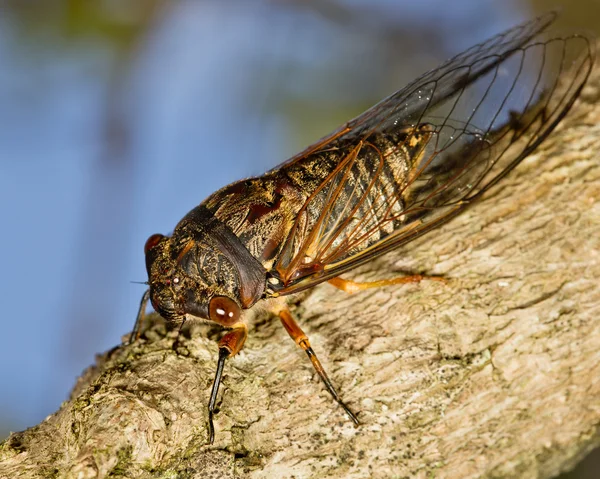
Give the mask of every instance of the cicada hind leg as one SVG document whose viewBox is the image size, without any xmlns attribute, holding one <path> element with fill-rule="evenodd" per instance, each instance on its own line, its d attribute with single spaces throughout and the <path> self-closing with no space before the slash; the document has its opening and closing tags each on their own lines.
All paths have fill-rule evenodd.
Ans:
<svg viewBox="0 0 600 479">
<path fill-rule="evenodd" d="M 399 277 L 388 279 L 369 282 L 357 282 L 350 280 L 345 280 L 339 277 L 328 280 L 328 283 L 337 288 L 350 294 L 352 294 L 363 290 L 401 284 L 418 283 L 424 280 L 428 280 L 437 281 L 445 283 L 448 281 L 444 278 L 439 276 L 428 276 L 418 274 L 414 275 Z"/>
<path fill-rule="evenodd" d="M 320 377 L 328 391 L 334 399 L 343 409 L 353 422 L 358 426 L 359 422 L 356 416 L 342 400 L 332 384 L 316 354 L 312 348 L 306 335 L 296 322 L 287 308 L 283 308 L 277 313 L 285 329 L 298 346 L 304 350 L 309 358 L 315 370 Z"/>
</svg>

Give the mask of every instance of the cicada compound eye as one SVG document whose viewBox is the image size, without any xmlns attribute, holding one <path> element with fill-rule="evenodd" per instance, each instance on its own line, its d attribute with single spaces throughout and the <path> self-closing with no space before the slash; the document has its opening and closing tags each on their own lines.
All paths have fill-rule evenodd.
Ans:
<svg viewBox="0 0 600 479">
<path fill-rule="evenodd" d="M 212 298 L 209 305 L 209 319 L 224 326 L 231 326 L 239 321 L 241 314 L 240 308 L 234 300 L 224 296 L 217 296 Z"/>
<path fill-rule="evenodd" d="M 152 234 L 147 240 L 144 247 L 144 253 L 146 254 L 160 242 L 164 237 L 164 235 L 160 234 Z"/>
</svg>

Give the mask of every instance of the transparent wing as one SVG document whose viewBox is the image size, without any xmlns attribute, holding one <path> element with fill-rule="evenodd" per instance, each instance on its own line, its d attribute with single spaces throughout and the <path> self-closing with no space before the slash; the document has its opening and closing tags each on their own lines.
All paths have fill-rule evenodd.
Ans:
<svg viewBox="0 0 600 479">
<path fill-rule="evenodd" d="M 458 89 L 471 83 L 501 62 L 516 49 L 529 42 L 547 28 L 556 18 L 557 12 L 548 13 L 508 30 L 472 47 L 450 59 L 438 67 L 424 74 L 400 90 L 381 101 L 358 116 L 280 165 L 276 169 L 294 162 L 323 149 L 331 148 L 333 142 L 342 143 L 349 140 L 356 140 L 372 131 L 394 122 L 400 117 L 404 123 L 418 122 L 426 110 L 444 101 Z"/>
<path fill-rule="evenodd" d="M 550 14 L 512 29 L 470 49 L 410 84 L 283 165 L 301 168 L 318 160 L 333 166 L 320 185 L 312 191 L 299 213 L 273 271 L 282 285 L 279 294 L 293 293 L 340 274 L 372 258 L 409 241 L 441 224 L 464 209 L 504 176 L 543 141 L 568 111 L 580 92 L 591 70 L 594 56 L 588 38 L 576 36 L 543 40 L 537 36 L 555 17 Z"/>
</svg>

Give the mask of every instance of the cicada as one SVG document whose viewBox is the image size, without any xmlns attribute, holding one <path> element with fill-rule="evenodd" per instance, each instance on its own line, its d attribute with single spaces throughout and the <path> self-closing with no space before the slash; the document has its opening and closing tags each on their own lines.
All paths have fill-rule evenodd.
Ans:
<svg viewBox="0 0 600 479">
<path fill-rule="evenodd" d="M 242 180 L 221 188 L 189 212 L 176 226 L 171 236 L 151 235 L 144 246 L 149 288 L 143 296 L 131 341 L 138 337 L 148 298 L 156 311 L 168 321 L 183 323 L 186 319 L 199 318 L 210 320 L 229 330 L 220 338 L 216 373 L 208 406 L 209 443 L 214 439 L 213 415 L 225 361 L 240 352 L 248 335 L 247 310 L 268 299 L 283 298 L 268 302 L 295 343 L 305 351 L 329 392 L 356 425 L 359 419 L 340 398 L 305 335 L 287 308 L 284 298 L 327 281 L 346 291 L 422 280 L 419 275 L 361 284 L 339 278 L 342 274 L 428 232 L 462 212 L 511 171 L 547 137 L 572 107 L 592 69 L 594 54 L 589 40 L 579 35 L 545 38 L 543 33 L 556 17 L 552 12 L 508 30 L 474 46 L 427 73 L 263 176 Z"/>
</svg>

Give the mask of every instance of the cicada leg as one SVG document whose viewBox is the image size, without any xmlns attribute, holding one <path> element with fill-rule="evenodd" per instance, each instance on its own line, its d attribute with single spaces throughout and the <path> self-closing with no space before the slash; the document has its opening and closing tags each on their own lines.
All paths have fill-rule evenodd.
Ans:
<svg viewBox="0 0 600 479">
<path fill-rule="evenodd" d="M 234 325 L 230 331 L 222 337 L 219 343 L 219 357 L 214 381 L 208 406 L 208 418 L 209 440 L 210 445 L 214 442 L 214 430 L 213 417 L 219 388 L 226 359 L 235 355 L 241 350 L 247 337 L 247 325 L 241 322 Z"/>
<path fill-rule="evenodd" d="M 317 356 L 312 348 L 306 335 L 295 321 L 287 307 L 277 313 L 284 327 L 290 336 L 296 343 L 301 348 L 306 352 L 315 370 L 318 374 L 329 392 L 337 403 L 341 406 L 353 422 L 357 425 L 359 424 L 357 417 L 341 399 L 331 382 Z"/>
<path fill-rule="evenodd" d="M 417 275 L 413 275 L 394 278 L 383 280 L 368 282 L 357 282 L 350 280 L 345 280 L 339 277 L 328 280 L 328 283 L 339 289 L 351 294 L 368 289 L 400 284 L 417 283 L 423 280 L 429 280 L 438 281 L 446 283 L 447 281 L 445 278 L 437 276 L 426 276 L 418 274 Z"/>
<path fill-rule="evenodd" d="M 140 302 L 140 305 L 132 333 L 131 333 L 128 344 L 131 344 L 135 341 L 140 337 L 142 325 L 145 317 L 145 313 L 147 305 L 150 295 L 150 291 L 148 288 L 144 293 Z"/>
</svg>

